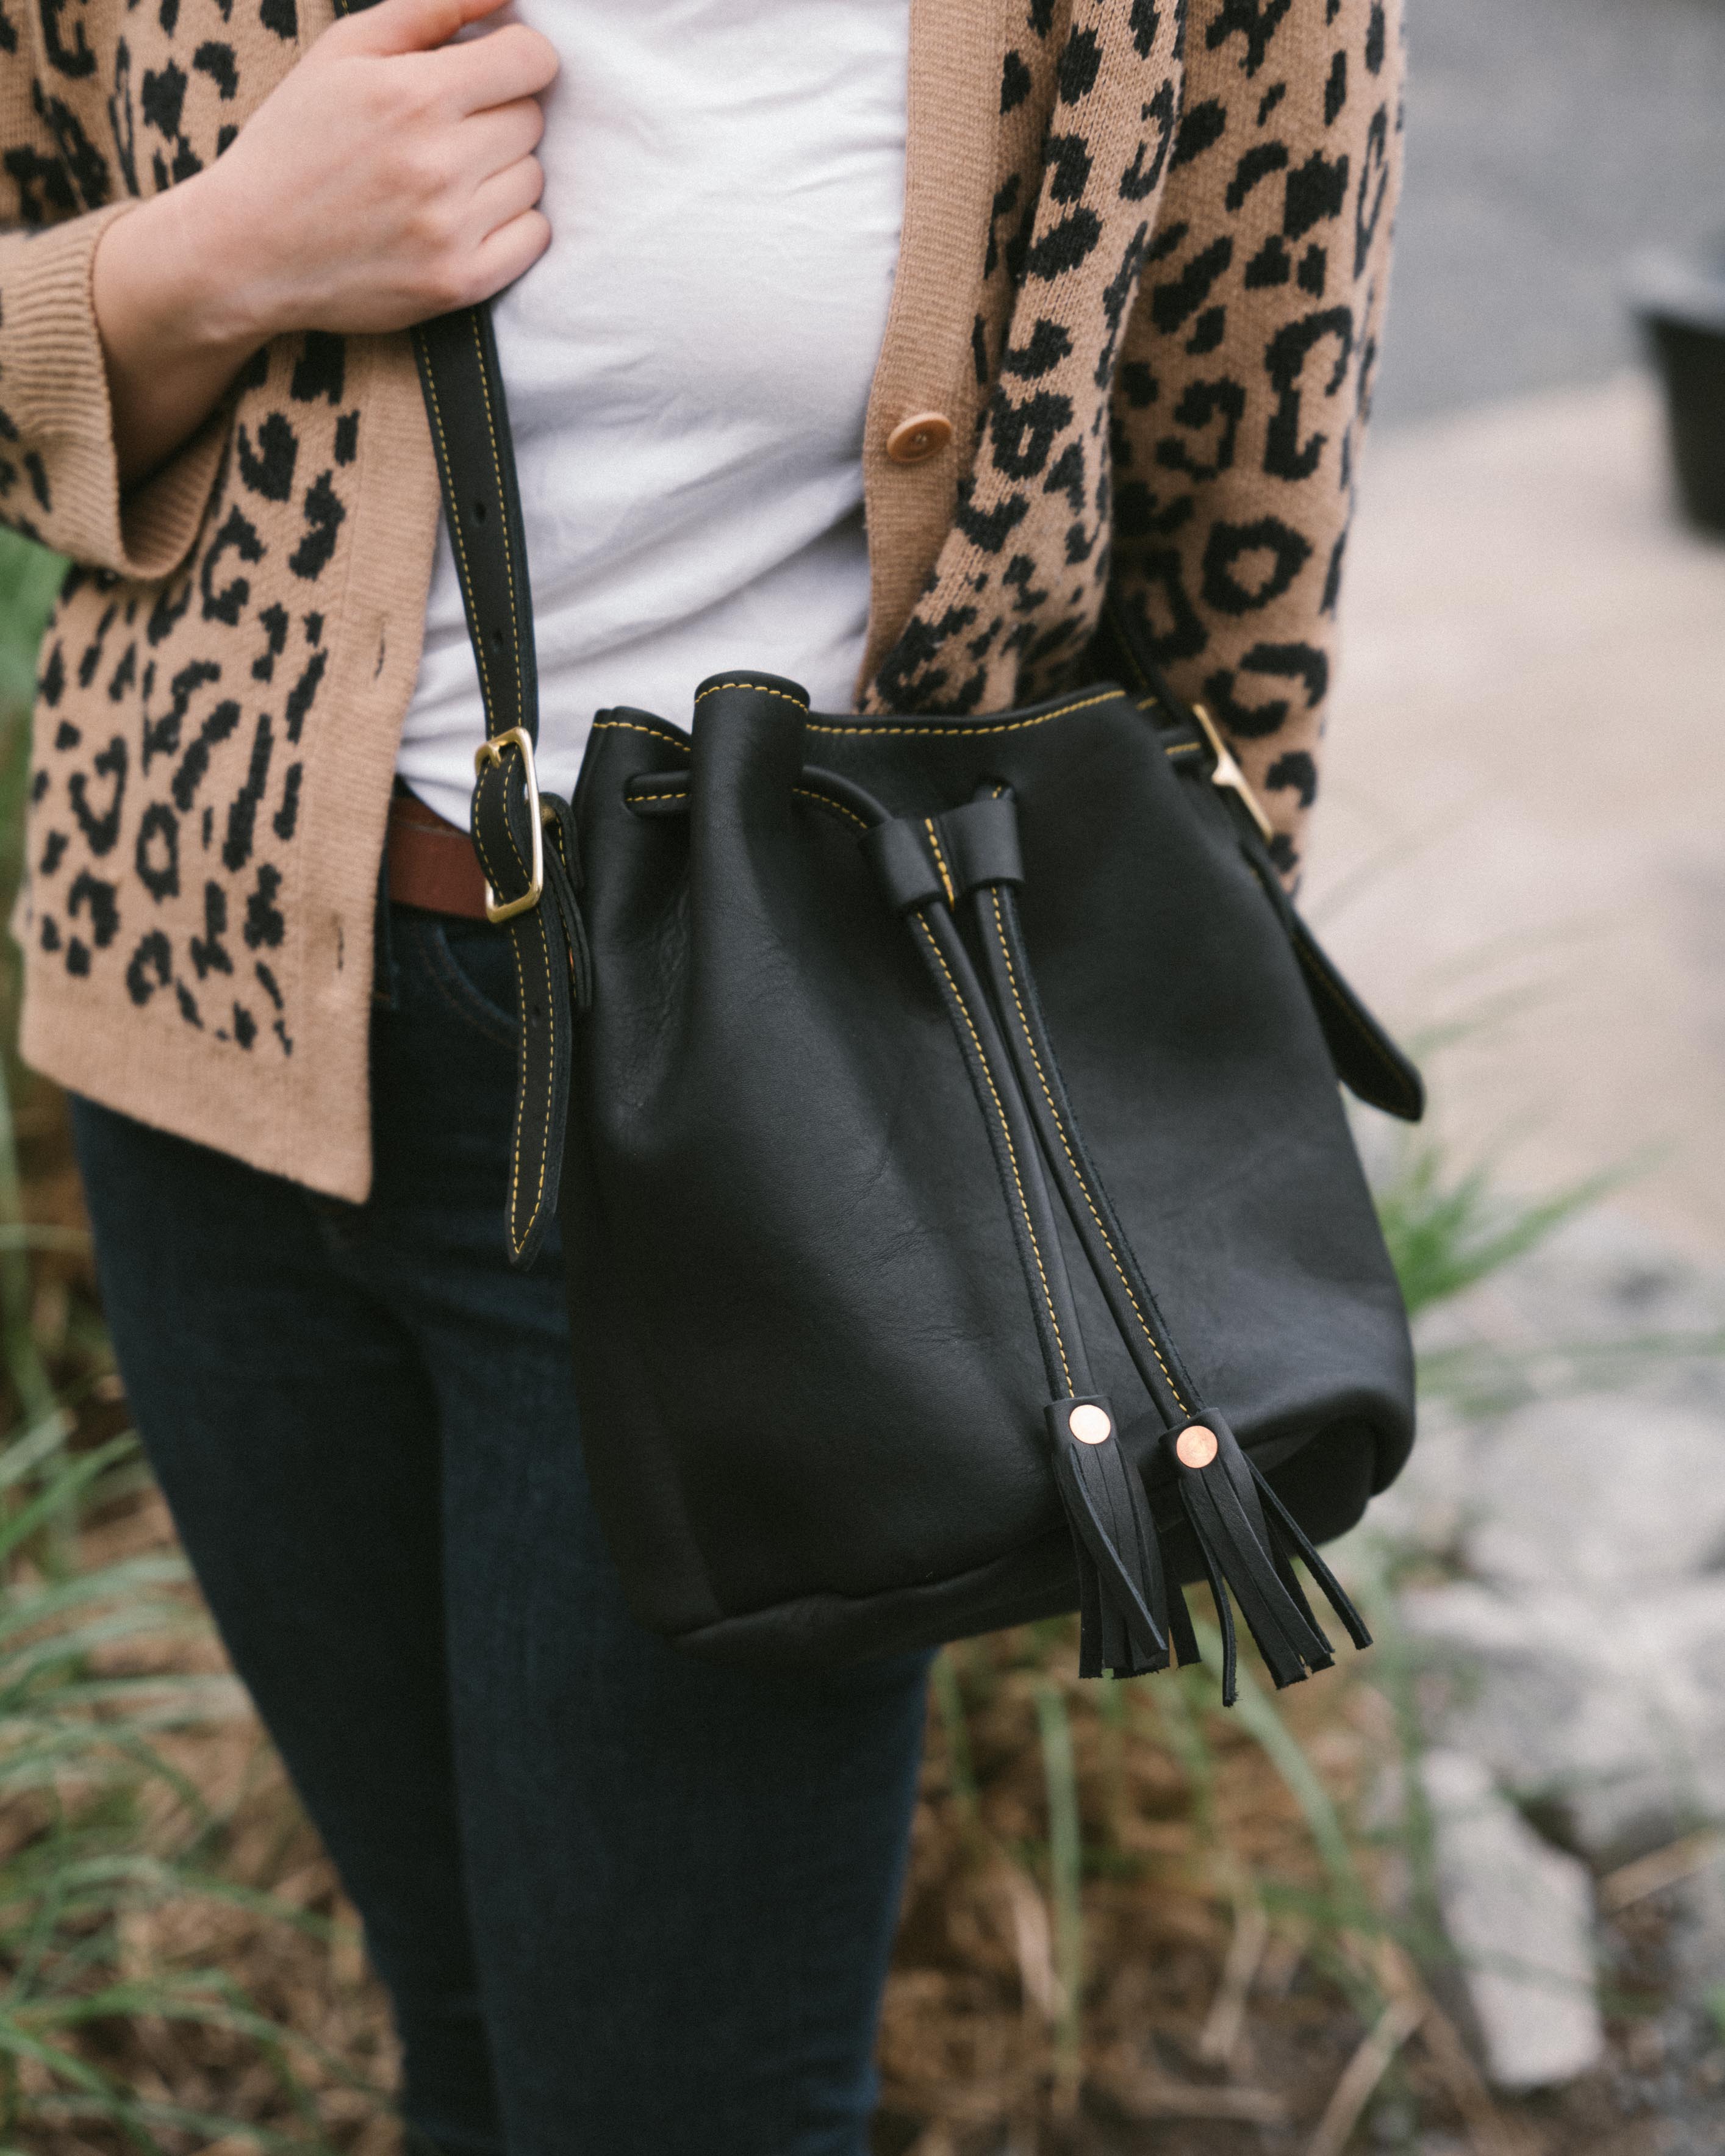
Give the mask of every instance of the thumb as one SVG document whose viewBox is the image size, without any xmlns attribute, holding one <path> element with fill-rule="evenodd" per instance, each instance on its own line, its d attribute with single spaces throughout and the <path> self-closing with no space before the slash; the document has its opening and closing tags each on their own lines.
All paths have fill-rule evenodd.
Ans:
<svg viewBox="0 0 1725 2156">
<path fill-rule="evenodd" d="M 347 51 L 383 55 L 429 50 L 446 44 L 465 26 L 496 12 L 506 0 L 361 0 L 358 7 L 339 20 L 333 31 Z"/>
</svg>

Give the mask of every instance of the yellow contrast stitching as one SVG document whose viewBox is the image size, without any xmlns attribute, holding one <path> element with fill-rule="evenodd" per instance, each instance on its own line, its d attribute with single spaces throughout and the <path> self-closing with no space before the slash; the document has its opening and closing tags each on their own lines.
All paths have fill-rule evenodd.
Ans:
<svg viewBox="0 0 1725 2156">
<path fill-rule="evenodd" d="M 934 819 L 925 818 L 925 826 L 927 831 L 936 866 L 944 888 L 949 906 L 956 906 L 956 895 L 953 884 L 947 868 Z"/>
<path fill-rule="evenodd" d="M 514 856 L 524 878 L 531 884 L 531 880 L 527 864 L 522 858 L 520 849 L 515 839 L 508 814 L 508 794 L 506 778 L 503 783 L 503 798 L 501 813 L 501 820 Z"/>
<path fill-rule="evenodd" d="M 694 701 L 697 703 L 711 695 L 729 690 L 747 690 L 792 703 L 793 707 L 806 713 L 809 708 L 806 701 L 793 697 L 783 691 L 747 680 L 737 680 L 714 684 L 701 690 Z"/>
<path fill-rule="evenodd" d="M 813 789 L 798 788 L 792 789 L 797 796 L 821 804 L 845 817 L 865 833 L 870 827 L 866 819 L 848 805 L 830 796 Z"/>
<path fill-rule="evenodd" d="M 510 597 L 510 629 L 516 660 L 518 722 L 525 724 L 519 637 L 516 624 L 514 568 L 500 457 L 476 312 L 469 317 L 475 345 L 485 406 L 488 437 L 492 455 L 502 530 L 504 557 Z"/>
<path fill-rule="evenodd" d="M 865 832 L 870 829 L 867 820 L 856 811 L 833 797 L 814 789 L 798 788 L 791 789 L 797 797 L 814 802 L 845 817 Z M 685 800 L 691 798 L 691 789 L 685 788 L 674 792 L 647 788 L 629 798 L 632 806 L 655 802 Z"/>
<path fill-rule="evenodd" d="M 978 725 L 963 721 L 943 723 L 896 723 L 877 726 L 809 722 L 809 732 L 840 735 L 907 735 L 957 734 L 974 737 L 1023 730 L 1101 703 L 1113 701 L 1117 692 L 1110 690 L 1032 717 L 991 725 Z"/>
<path fill-rule="evenodd" d="M 473 821 L 473 840 L 481 861 L 487 881 L 494 893 L 499 889 L 499 880 L 490 861 L 476 804 Z M 520 864 L 519 849 L 515 847 L 511 834 L 511 847 Z M 506 798 L 504 815 L 506 831 L 507 828 Z"/>
<path fill-rule="evenodd" d="M 441 467 L 447 471 L 449 468 L 449 459 L 434 378 L 429 367 L 424 377 L 429 388 L 432 417 L 437 435 Z M 494 715 L 494 697 L 487 670 L 483 633 L 475 639 L 482 695 L 489 721 Z M 465 596 L 474 590 L 458 513 L 451 521 L 453 542 L 458 557 Z M 476 593 L 473 598 L 473 614 L 477 617 L 478 608 Z"/>
<path fill-rule="evenodd" d="M 511 933 L 509 943 L 516 973 L 521 1032 L 521 1084 L 518 1086 L 511 1152 L 513 1170 L 511 1201 L 512 1246 L 517 1255 L 525 1245 L 526 1230 L 514 1235 L 513 1224 L 518 1214 L 521 1188 L 521 1141 L 526 1106 L 527 1065 L 527 1026 L 526 990 L 516 937 Z"/>
<path fill-rule="evenodd" d="M 614 720 L 594 720 L 592 731 L 609 730 L 625 730 L 637 732 L 668 743 L 686 754 L 690 752 L 690 744 L 685 739 L 659 728 L 649 726 L 636 721 Z"/>
<path fill-rule="evenodd" d="M 516 865 L 531 885 L 533 878 L 529 875 L 527 864 L 521 860 L 521 850 L 516 844 L 516 829 L 509 820 L 509 781 L 502 781 L 502 834 L 509 844 L 509 850 L 516 858 Z M 496 891 L 499 880 L 491 875 L 491 891 Z M 491 871 L 488 861 L 485 870 L 488 876 Z M 502 770 L 502 765 L 498 762 L 498 770 Z"/>
<path fill-rule="evenodd" d="M 1168 757 L 1192 755 L 1205 750 L 1208 745 L 1201 741 L 1182 741 L 1166 747 L 1163 752 Z M 1161 711 L 1163 708 L 1153 694 L 1137 701 L 1137 709 L 1147 715 Z"/>
<path fill-rule="evenodd" d="M 971 1037 L 1000 1123 L 1026 1231 L 1033 1251 L 1069 1395 L 1072 1389 L 1072 1381 L 1057 1316 L 1019 1171 L 1007 1119 L 973 1021 L 932 930 L 919 911 L 911 916 L 928 942 Z"/>
<path fill-rule="evenodd" d="M 640 732 L 665 742 L 688 755 L 691 745 L 682 737 L 635 721 L 608 719 L 593 721 L 593 730 L 627 730 Z M 1170 757 L 1198 754 L 1205 747 L 1202 742 L 1186 742 L 1174 744 L 1163 752 Z M 854 729 L 816 726 L 809 730 L 818 732 L 917 731 L 914 729 Z M 974 732 L 1008 731 L 1013 728 L 931 728 L 925 731 L 966 731 Z M 1065 715 L 1069 711 L 1087 707 L 1076 704 L 1043 716 L 1050 719 Z M 1014 726 L 1041 723 L 1040 720 L 1012 722 Z M 728 684 L 721 686 L 737 686 L 748 685 Z M 765 691 L 778 696 L 779 691 Z"/>
<path fill-rule="evenodd" d="M 1065 1125 L 1051 1093 L 1029 1023 L 1004 927 L 999 889 L 991 891 L 999 938 L 1019 1019 L 1041 1088 L 1053 1117 L 1065 1155 L 1146 1338 L 1183 1414 L 1190 1412 L 1167 1364 L 1095 1204 L 1089 1184 L 1074 1154 Z"/>
<path fill-rule="evenodd" d="M 531 916 L 540 933 L 547 987 L 547 1034 L 552 1040 L 551 1055 L 555 1056 L 554 1024 L 550 1007 L 553 960 L 542 907 L 536 909 Z M 544 1202 L 546 1171 L 549 1136 L 548 1127 L 537 1150 L 537 1173 L 536 1190 L 523 1241 L 538 1219 Z M 524 1007 L 522 1015 L 525 1040 L 526 1011 Z M 517 1163 L 517 1188 L 519 1183 L 519 1159 Z"/>
<path fill-rule="evenodd" d="M 506 579 L 509 591 L 509 627 L 516 670 L 517 721 L 525 730 L 526 715 L 521 651 L 516 608 L 514 565 L 508 519 L 506 515 L 501 459 L 476 312 L 470 316 L 470 325 L 475 346 L 488 436 L 496 482 Z M 507 810 L 508 794 L 506 782 L 502 820 L 511 849 L 524 876 L 527 875 L 527 865 L 515 839 Z"/>
</svg>

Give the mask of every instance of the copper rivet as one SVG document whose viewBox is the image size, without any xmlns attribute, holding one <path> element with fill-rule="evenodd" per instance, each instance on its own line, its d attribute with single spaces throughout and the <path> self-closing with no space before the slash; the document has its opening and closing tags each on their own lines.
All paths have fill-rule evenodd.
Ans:
<svg viewBox="0 0 1725 2156">
<path fill-rule="evenodd" d="M 887 457 L 896 463 L 908 465 L 920 462 L 943 449 L 953 437 L 952 422 L 943 413 L 930 411 L 912 414 L 899 423 L 888 435 L 886 444 Z"/>
<path fill-rule="evenodd" d="M 1202 1470 L 1215 1460 L 1219 1449 L 1218 1440 L 1211 1431 L 1202 1426 L 1194 1426 L 1182 1432 L 1175 1442 L 1175 1451 L 1181 1463 L 1190 1469 Z"/>
<path fill-rule="evenodd" d="M 1074 1439 L 1088 1445 L 1101 1445 L 1111 1435 L 1111 1419 L 1103 1409 L 1093 1404 L 1082 1404 L 1075 1407 L 1069 1414 L 1069 1428 Z"/>
</svg>

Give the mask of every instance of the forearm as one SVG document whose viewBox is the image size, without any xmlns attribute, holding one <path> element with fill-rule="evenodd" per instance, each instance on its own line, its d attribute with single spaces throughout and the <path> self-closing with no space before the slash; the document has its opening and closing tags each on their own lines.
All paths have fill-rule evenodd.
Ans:
<svg viewBox="0 0 1725 2156">
<path fill-rule="evenodd" d="M 223 263 L 203 212 L 205 203 L 195 179 L 154 198 L 107 228 L 92 264 L 93 301 L 106 369 L 116 459 L 122 484 L 129 485 L 157 468 L 196 432 L 219 401 L 240 367 L 268 335 L 223 296 Z"/>
<path fill-rule="evenodd" d="M 1198 0 L 1189 18 L 1185 121 L 1122 355 L 1117 400 L 1116 542 L 1120 592 L 1178 688 L 1209 706 L 1279 828 L 1278 859 L 1290 873 L 1317 782 L 1323 707 L 1332 670 L 1343 556 L 1379 333 L 1400 161 L 1399 6 L 1351 0 L 1288 18 L 1258 75 L 1245 73 L 1250 40 L 1216 0 Z"/>
<path fill-rule="evenodd" d="M 182 559 L 195 538 L 220 452 L 219 437 L 212 428 L 148 480 L 123 495 L 116 466 L 103 348 L 93 309 L 94 257 L 113 226 L 136 213 L 130 204 L 119 203 L 32 232 L 0 234 L 0 521 L 83 565 L 144 581 L 167 576 Z"/>
<path fill-rule="evenodd" d="M 555 49 L 519 24 L 459 46 L 449 42 L 461 27 L 495 12 L 501 0 L 389 0 L 326 31 L 241 129 L 234 143 L 210 167 L 146 201 L 105 233 L 93 266 L 92 300 L 105 361 L 117 463 L 126 482 L 151 471 L 198 429 L 250 354 L 276 335 L 297 331 L 383 333 L 490 295 L 536 260 L 550 233 L 536 208 L 543 177 L 534 152 L 544 123 L 537 99 L 556 70 Z"/>
</svg>

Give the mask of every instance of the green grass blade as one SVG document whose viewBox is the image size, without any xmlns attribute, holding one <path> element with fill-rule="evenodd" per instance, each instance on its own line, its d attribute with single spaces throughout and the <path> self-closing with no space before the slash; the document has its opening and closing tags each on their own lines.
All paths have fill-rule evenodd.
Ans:
<svg viewBox="0 0 1725 2156">
<path fill-rule="evenodd" d="M 70 1419 L 58 1406 L 33 1426 L 28 1426 L 0 1445 L 0 1492 L 10 1489 L 37 1471 L 47 1460 L 62 1450 L 71 1430 Z"/>
<path fill-rule="evenodd" d="M 1049 1814 L 1050 1885 L 1055 1922 L 1055 1960 L 1060 1988 L 1060 2018 L 1055 2032 L 1055 2082 L 1069 2103 L 1075 2101 L 1081 2074 L 1082 2010 L 1085 1948 L 1081 1891 L 1082 1845 L 1077 1782 L 1070 1722 L 1061 1688 L 1046 1678 L 1038 1682 L 1035 1697 Z"/>
<path fill-rule="evenodd" d="M 136 1439 L 123 1435 L 85 1455 L 72 1458 L 47 1481 L 39 1491 L 8 1518 L 0 1522 L 0 1563 L 21 1548 L 49 1521 L 75 1518 L 83 1495 L 119 1460 L 136 1449 Z"/>
<path fill-rule="evenodd" d="M 966 1709 L 960 1680 L 952 1651 L 947 1647 L 937 1656 L 932 1670 L 932 1689 L 945 1742 L 949 1787 L 954 1804 L 967 1827 L 974 1827 L 978 1815 L 978 1794 Z"/>
</svg>

